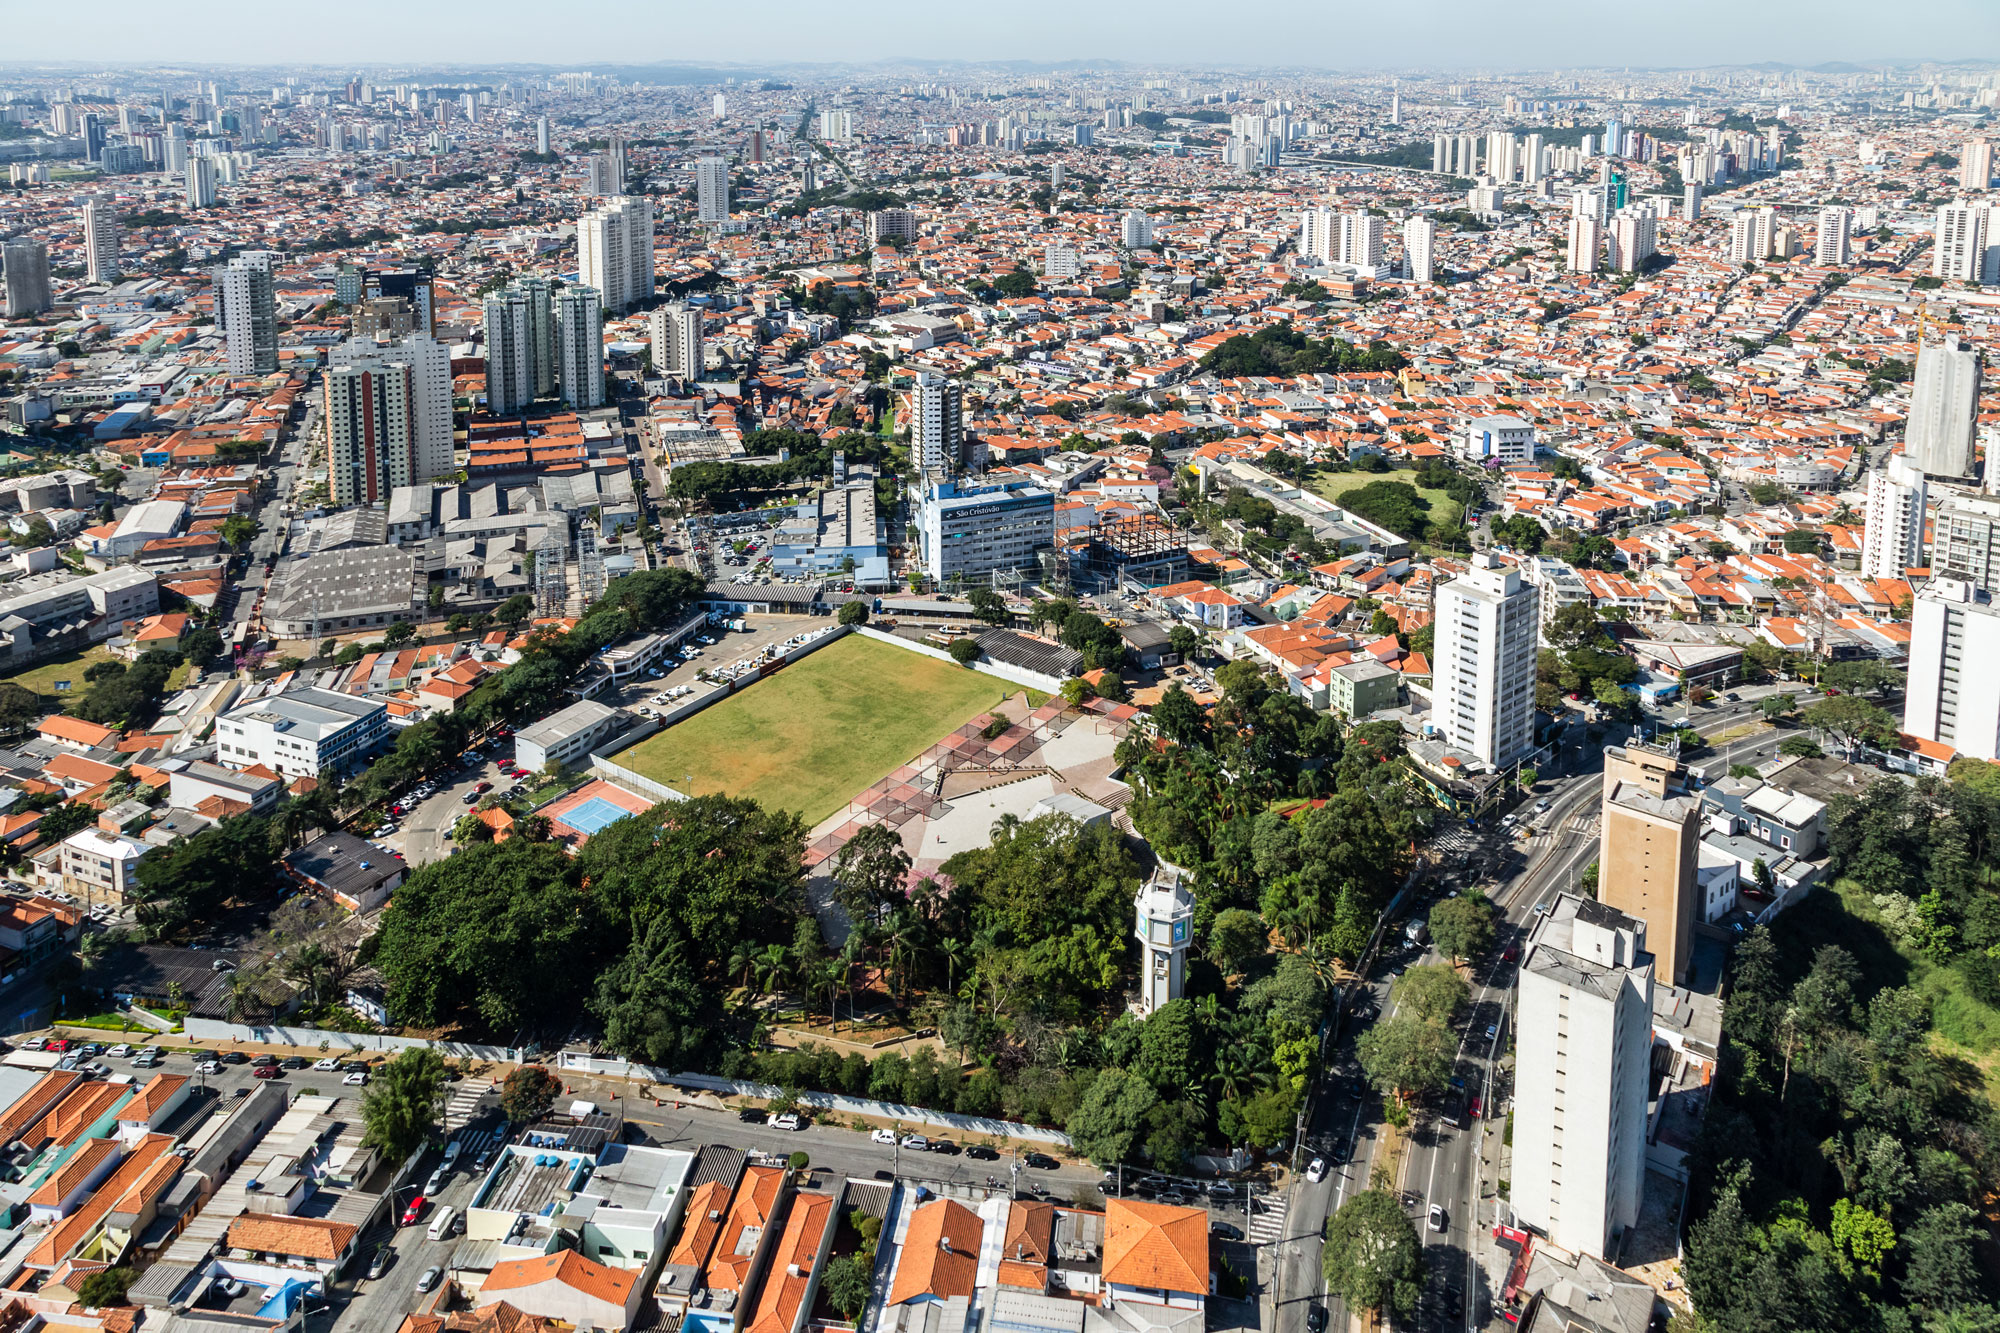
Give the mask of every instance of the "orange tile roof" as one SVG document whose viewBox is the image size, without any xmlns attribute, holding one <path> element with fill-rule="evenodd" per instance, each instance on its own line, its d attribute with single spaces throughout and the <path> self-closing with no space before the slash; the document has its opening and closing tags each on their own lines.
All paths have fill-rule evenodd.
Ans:
<svg viewBox="0 0 2000 1333">
<path fill-rule="evenodd" d="M 1208 1231 L 1204 1210 L 1116 1198 L 1106 1201 L 1106 1225 L 1102 1270 L 1104 1281 L 1118 1285 L 1206 1294 L 1209 1286 Z"/>
<path fill-rule="evenodd" d="M 592 1298 L 623 1307 L 641 1274 L 637 1271 L 617 1269 L 596 1263 L 570 1249 L 535 1258 L 496 1262 L 481 1287 L 481 1303 L 487 1293 L 523 1288 L 554 1280 Z"/>
<path fill-rule="evenodd" d="M 120 1143 L 111 1139 L 95 1139 L 87 1142 L 55 1171 L 28 1198 L 29 1204 L 52 1209 L 69 1197 L 96 1171 L 121 1151 Z"/>
<path fill-rule="evenodd" d="M 229 1247 L 259 1253 L 269 1253 L 330 1261 L 340 1258 L 347 1251 L 359 1229 L 352 1224 L 325 1219 L 262 1213 L 243 1213 L 230 1224 L 227 1234 Z"/>
<path fill-rule="evenodd" d="M 680 1235 L 666 1261 L 670 1265 L 698 1267 L 705 1263 L 722 1226 L 729 1198 L 729 1187 L 720 1180 L 710 1180 L 697 1187 L 690 1197 Z"/>
<path fill-rule="evenodd" d="M 775 1211 L 785 1178 L 785 1170 L 776 1167 L 752 1166 L 745 1171 L 729 1216 L 722 1229 L 715 1252 L 706 1271 L 706 1286 L 718 1290 L 742 1292 L 747 1284 L 757 1244 L 747 1233 L 754 1228 L 759 1231 L 768 1224 Z"/>
<path fill-rule="evenodd" d="M 948 1299 L 955 1296 L 970 1297 L 974 1290 L 980 1246 L 984 1228 L 979 1216 L 953 1199 L 938 1199 L 915 1209 L 908 1223 L 888 1304 L 897 1306 L 922 1297 Z"/>
<path fill-rule="evenodd" d="M 104 745 L 117 737 L 119 733 L 117 729 L 63 714 L 55 714 L 41 720 L 36 729 L 42 735 L 94 748 Z"/>
<path fill-rule="evenodd" d="M 832 1218 L 834 1197 L 820 1193 L 801 1193 L 795 1197 L 783 1234 L 771 1260 L 770 1270 L 746 1333 L 788 1333 L 797 1325 L 822 1242 Z"/>
</svg>

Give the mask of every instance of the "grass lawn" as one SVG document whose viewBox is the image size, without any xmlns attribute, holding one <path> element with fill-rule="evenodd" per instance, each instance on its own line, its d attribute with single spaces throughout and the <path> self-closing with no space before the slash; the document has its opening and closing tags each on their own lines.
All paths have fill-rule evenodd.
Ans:
<svg viewBox="0 0 2000 1333">
<path fill-rule="evenodd" d="M 616 761 L 655 781 L 679 787 L 691 773 L 695 794 L 724 792 L 795 811 L 812 826 L 943 736 L 1019 690 L 998 678 L 856 635 L 850 635 L 616 756 Z"/>
<path fill-rule="evenodd" d="M 69 681 L 68 689 L 62 694 L 81 693 L 87 688 L 83 676 L 85 669 L 98 661 L 113 660 L 110 651 L 102 646 L 95 646 L 46 661 L 20 673 L 0 679 L 23 687 L 46 696 L 59 697 L 55 685 L 58 681 Z"/>
<path fill-rule="evenodd" d="M 1356 472 L 1322 473 L 1313 477 L 1310 488 L 1316 493 L 1337 503 L 1341 494 L 1377 481 L 1401 482 L 1412 486 L 1422 500 L 1428 503 L 1427 517 L 1434 523 L 1455 524 L 1462 519 L 1463 507 L 1443 491 L 1416 486 L 1414 470 L 1396 469 L 1382 473 Z"/>
</svg>

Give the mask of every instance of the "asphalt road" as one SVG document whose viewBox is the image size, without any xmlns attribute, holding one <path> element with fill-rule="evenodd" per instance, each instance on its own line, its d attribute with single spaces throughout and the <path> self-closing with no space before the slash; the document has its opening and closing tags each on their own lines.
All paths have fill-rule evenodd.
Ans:
<svg viewBox="0 0 2000 1333">
<path fill-rule="evenodd" d="M 1440 871 L 1421 885 L 1409 916 L 1419 917 L 1450 890 L 1482 887 L 1499 907 L 1494 953 L 1473 968 L 1473 996 L 1460 1030 L 1454 1073 L 1466 1096 L 1481 1096 L 1485 1109 L 1504 1107 L 1510 1089 L 1494 1083 L 1496 1058 L 1506 1050 L 1516 964 L 1500 959 L 1507 945 L 1525 944 L 1536 904 L 1573 885 L 1599 849 L 1594 817 L 1602 785 L 1601 744 L 1620 743 L 1622 728 L 1591 744 L 1581 722 L 1566 730 L 1546 771 L 1548 810 L 1527 816 L 1525 834 L 1488 824 L 1475 832 L 1456 825 L 1433 836 L 1445 848 Z M 1422 1111 L 1413 1122 L 1402 1180 L 1405 1206 L 1424 1244 L 1427 1276 L 1417 1327 L 1439 1333 L 1499 1326 L 1496 1297 L 1478 1263 L 1495 1219 L 1496 1201 L 1482 1197 L 1482 1160 L 1497 1150 L 1501 1120 L 1472 1120 L 1463 1131 Z M 1308 1306 L 1326 1302 L 1335 1321 L 1344 1317 L 1339 1302 L 1328 1300 L 1319 1264 L 1325 1221 L 1349 1196 L 1370 1187 L 1382 1126 L 1382 1100 L 1362 1082 L 1353 1042 L 1365 1024 L 1347 1022 L 1322 1071 L 1306 1136 L 1313 1152 L 1327 1157 L 1328 1175 L 1317 1184 L 1301 1176 L 1289 1191 L 1277 1249 L 1272 1293 L 1277 1333 L 1302 1333 Z M 1760 762 L 1772 756 L 1787 732 L 1763 730 L 1700 756 L 1693 767 L 1708 780 L 1724 775 L 1731 764 Z M 1746 688 L 1736 703 L 1691 710 L 1687 724 L 1711 736 L 1756 721 L 1767 688 Z M 1437 955 L 1397 948 L 1391 935 L 1363 988 L 1376 1014 L 1390 1014 L 1389 985 L 1401 968 Z M 1433 1202 L 1445 1208 L 1445 1228 L 1431 1231 L 1427 1212 Z M 1681 710 L 1672 710 L 1652 723 L 1681 726 Z M 1351 1150 L 1351 1161 L 1337 1165 L 1331 1160 L 1340 1146 Z M 1351 995 L 1349 1009 L 1370 1007 Z M 1593 817 L 1582 828 L 1574 827 L 1579 815 Z"/>
</svg>

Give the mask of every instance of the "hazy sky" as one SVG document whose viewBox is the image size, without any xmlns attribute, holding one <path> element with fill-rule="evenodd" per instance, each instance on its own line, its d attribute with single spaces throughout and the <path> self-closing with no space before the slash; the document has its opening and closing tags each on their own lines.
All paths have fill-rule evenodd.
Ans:
<svg viewBox="0 0 2000 1333">
<path fill-rule="evenodd" d="M 642 63 L 674 61 L 754 65 L 776 61 L 1123 59 L 1131 62 L 1293 64 L 1338 69 L 1437 67 L 1498 70 L 1576 65 L 1686 66 L 1773 60 L 1802 64 L 1893 59 L 2000 59 L 2000 0 L 1675 0 L 1646 4 L 1577 0 L 1268 0 L 1255 4 L 1173 0 L 1147 4 L 1062 1 L 830 4 L 823 0 L 634 3 L 597 0 L 360 0 L 284 5 L 265 0 L 96 0 L 92 3 L 0 0 L 0 62 L 41 61 L 220 63 Z"/>
</svg>

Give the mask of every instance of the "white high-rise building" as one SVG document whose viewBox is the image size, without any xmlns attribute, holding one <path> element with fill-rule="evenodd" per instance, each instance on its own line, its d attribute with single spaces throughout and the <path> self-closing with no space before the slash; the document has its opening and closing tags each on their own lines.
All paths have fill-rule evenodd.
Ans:
<svg viewBox="0 0 2000 1333">
<path fill-rule="evenodd" d="M 1043 248 L 1043 272 L 1045 277 L 1052 280 L 1066 280 L 1076 277 L 1081 271 L 1081 257 L 1075 247 L 1057 242 L 1046 242 Z"/>
<path fill-rule="evenodd" d="M 1314 207 L 1305 209 L 1302 217 L 1299 244 L 1299 252 L 1302 258 L 1324 264 L 1337 260 L 1341 236 L 1340 217 L 1330 208 Z"/>
<path fill-rule="evenodd" d="M 87 278 L 94 283 L 114 283 L 121 276 L 120 251 L 122 236 L 122 224 L 113 206 L 94 196 L 85 202 L 83 209 L 84 242 Z"/>
<path fill-rule="evenodd" d="M 1703 194 L 1702 186 L 1699 182 L 1689 181 L 1684 184 L 1682 218 L 1688 222 L 1698 221 L 1702 214 Z"/>
<path fill-rule="evenodd" d="M 395 342 L 381 344 L 351 339 L 331 349 L 324 401 L 328 426 L 329 485 L 335 504 L 365 504 L 386 500 L 394 487 L 427 481 L 453 471 L 453 392 L 450 347 L 415 332 Z"/>
<path fill-rule="evenodd" d="M 1993 144 L 1984 138 L 1976 138 L 1965 142 L 1960 157 L 1960 189 L 1986 191 L 1991 185 L 1993 174 Z"/>
<path fill-rule="evenodd" d="M 603 313 L 600 293 L 590 285 L 565 286 L 557 296 L 557 379 L 562 398 L 568 406 L 580 410 L 601 407 L 605 400 L 603 365 Z"/>
<path fill-rule="evenodd" d="M 1586 218 L 1601 224 L 1607 223 L 1609 215 L 1609 200 L 1606 190 L 1601 186 L 1583 186 L 1572 191 L 1570 197 L 1571 215 Z"/>
<path fill-rule="evenodd" d="M 1929 564 L 1935 576 L 1958 579 L 1989 590 L 2000 587 L 2000 500 L 1988 495 L 1960 495 L 1952 495 L 1938 507 L 1933 519 Z M 1989 463 L 1989 475 L 1995 470 Z"/>
<path fill-rule="evenodd" d="M 216 200 L 217 178 L 217 165 L 215 159 L 204 157 L 190 157 L 186 165 L 184 185 L 184 201 L 190 207 L 203 208 L 212 206 Z"/>
<path fill-rule="evenodd" d="M 536 150 L 539 155 L 547 156 L 550 152 L 550 136 L 549 121 L 546 116 L 539 116 L 536 121 Z"/>
<path fill-rule="evenodd" d="M 927 474 L 939 474 L 956 471 L 964 466 L 963 389 L 959 383 L 930 372 L 920 372 L 911 394 L 911 457 L 918 467 Z"/>
<path fill-rule="evenodd" d="M 713 119 L 721 120 L 726 117 L 726 97 L 724 93 L 719 92 L 714 95 L 713 102 Z"/>
<path fill-rule="evenodd" d="M 1814 251 L 1814 263 L 1821 266 L 1845 266 L 1851 262 L 1850 243 L 1852 224 L 1852 211 L 1846 207 L 1831 206 L 1820 209 Z"/>
<path fill-rule="evenodd" d="M 1511 1204 L 1516 1218 L 1565 1250 L 1602 1257 L 1613 1254 L 1612 1235 L 1638 1221 L 1645 1169 L 1647 1108 L 1652 1048 L 1653 956 L 1646 951 L 1646 924 L 1598 901 L 1564 893 L 1536 923 L 1521 962 L 1517 986 L 1516 1057 Z"/>
<path fill-rule="evenodd" d="M 1861 569 L 1863 576 L 1878 579 L 1904 579 L 1910 567 L 1922 565 L 1928 487 L 1922 470 L 1906 457 L 1898 454 L 1890 458 L 1886 467 L 1869 475 Z"/>
<path fill-rule="evenodd" d="M 711 156 L 698 159 L 696 166 L 698 220 L 703 223 L 713 224 L 726 222 L 730 211 L 730 185 L 727 161 L 720 157 Z"/>
<path fill-rule="evenodd" d="M 676 303 L 655 309 L 650 315 L 650 348 L 655 372 L 659 375 L 693 381 L 701 377 L 704 367 L 703 312 L 697 307 Z"/>
<path fill-rule="evenodd" d="M 1608 240 L 1608 267 L 1619 272 L 1639 272 L 1657 251 L 1657 220 L 1650 206 L 1642 204 L 1623 209 L 1611 224 Z"/>
<path fill-rule="evenodd" d="M 511 415 L 527 408 L 537 395 L 529 332 L 528 295 L 517 287 L 489 294 L 484 301 L 485 382 L 488 410 L 496 415 Z"/>
<path fill-rule="evenodd" d="M 1121 226 L 1121 242 L 1126 249 L 1144 249 L 1153 246 L 1153 225 L 1149 215 L 1134 207 L 1124 215 Z"/>
<path fill-rule="evenodd" d="M 607 200 L 583 215 L 578 224 L 579 275 L 583 284 L 595 288 L 608 311 L 621 312 L 655 295 L 652 200 L 644 196 L 623 196 Z"/>
<path fill-rule="evenodd" d="M 1545 162 L 1546 152 L 1543 135 L 1536 133 L 1526 137 L 1521 163 L 1521 179 L 1524 184 L 1539 184 L 1545 176 Z"/>
<path fill-rule="evenodd" d="M 1757 249 L 1757 232 L 1755 210 L 1740 209 L 1731 215 L 1728 248 L 1729 263 L 1740 265 L 1759 262 L 1768 254 Z"/>
<path fill-rule="evenodd" d="M 214 270 L 215 320 L 226 336 L 228 372 L 233 375 L 268 374 L 278 369 L 278 348 L 275 292 L 268 254 L 233 257 L 227 264 Z"/>
<path fill-rule="evenodd" d="M 1911 411 L 1906 425 L 1905 455 L 1927 475 L 1965 479 L 1974 475 L 1976 429 L 1981 375 L 1977 352 L 1954 339 L 1920 344 L 1914 378 Z"/>
<path fill-rule="evenodd" d="M 1573 214 L 1570 219 L 1568 233 L 1567 267 L 1572 272 L 1590 273 L 1598 270 L 1602 248 L 1602 225 L 1590 216 Z"/>
<path fill-rule="evenodd" d="M 820 115 L 820 138 L 829 141 L 849 141 L 853 136 L 852 111 L 834 109 L 822 111 Z"/>
<path fill-rule="evenodd" d="M 1953 747 L 1960 755 L 1985 760 L 2000 760 L 2000 672 L 1991 668 L 2000 658 L 2000 608 L 1993 605 L 1989 591 L 1954 578 L 1935 577 L 1916 596 L 1913 608 L 1903 731 L 1913 737 Z"/>
<path fill-rule="evenodd" d="M 1981 278 L 1984 265 L 1985 232 L 1989 219 L 1987 209 L 1961 202 L 1941 206 L 1936 213 L 1932 276 L 1945 279 L 1975 281 Z"/>
<path fill-rule="evenodd" d="M 1539 591 L 1492 553 L 1475 554 L 1466 573 L 1440 586 L 1436 593 L 1433 713 L 1447 744 L 1474 755 L 1496 769 L 1510 765 L 1531 752 Z"/>
<path fill-rule="evenodd" d="M 1340 221 L 1338 262 L 1358 267 L 1379 268 L 1383 265 L 1383 219 L 1362 209 L 1341 215 Z"/>
<path fill-rule="evenodd" d="M 1404 277 L 1411 282 L 1426 283 L 1433 281 L 1434 260 L 1435 223 L 1429 218 L 1419 214 L 1411 216 L 1405 223 L 1403 230 L 1404 256 Z"/>
</svg>

